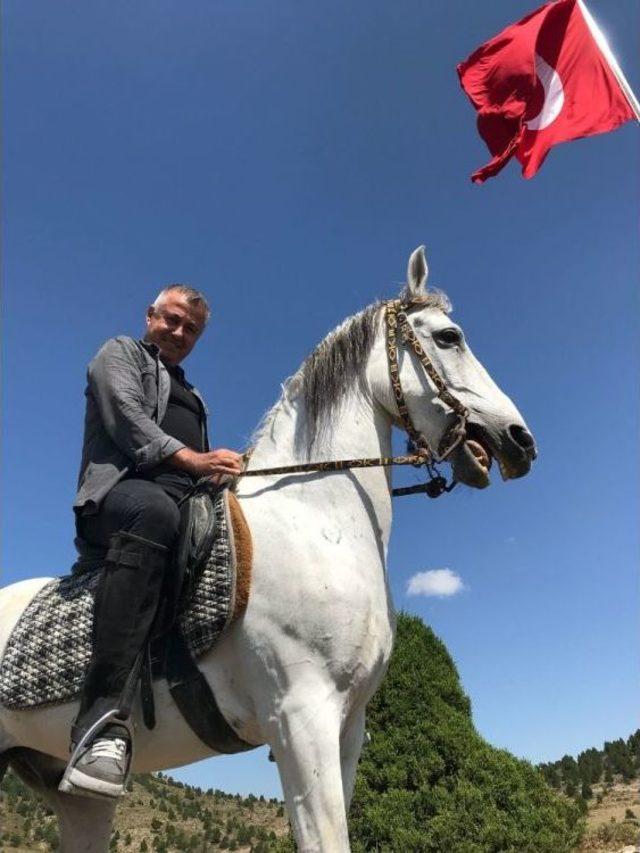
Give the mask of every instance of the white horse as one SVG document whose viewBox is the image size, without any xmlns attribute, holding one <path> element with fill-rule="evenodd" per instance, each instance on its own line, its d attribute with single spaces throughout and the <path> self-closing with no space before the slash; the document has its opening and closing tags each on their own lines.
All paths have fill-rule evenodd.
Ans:
<svg viewBox="0 0 640 853">
<path fill-rule="evenodd" d="M 247 611 L 199 662 L 226 719 L 243 739 L 255 745 L 268 744 L 275 755 L 299 851 L 349 852 L 347 815 L 363 738 L 366 706 L 383 678 L 393 645 L 394 617 L 385 565 L 392 518 L 390 473 L 382 467 L 336 473 L 293 474 L 240 480 L 239 498 L 252 532 L 254 551 L 252 586 Z M 391 455 L 391 432 L 399 416 L 389 377 L 384 330 L 384 304 L 376 304 L 345 321 L 322 342 L 288 383 L 256 434 L 251 464 L 254 469 L 309 461 Z M 467 438 L 450 457 L 457 481 L 481 487 L 487 485 L 492 456 L 498 460 L 504 479 L 526 475 L 535 456 L 534 442 L 517 410 L 471 353 L 459 328 L 451 321 L 445 296 L 425 290 L 427 269 L 422 246 L 411 255 L 404 299 L 414 301 L 408 315 L 411 326 L 448 388 L 469 411 Z M 59 793 L 56 787 L 68 755 L 69 734 L 77 702 L 27 711 L 0 710 L 0 756 L 45 797 L 58 816 L 63 851 L 106 851 L 116 802 L 81 798 Z M 155 687 L 158 724 L 151 732 L 140 722 L 137 727 L 134 772 L 147 772 L 186 764 L 212 755 L 187 726 L 161 680 Z M 452 412 L 438 397 L 415 354 L 400 346 L 398 355 L 402 387 L 413 424 L 435 449 L 452 422 Z M 48 578 L 18 582 L 0 593 L 0 656 L 21 613 Z"/>
</svg>

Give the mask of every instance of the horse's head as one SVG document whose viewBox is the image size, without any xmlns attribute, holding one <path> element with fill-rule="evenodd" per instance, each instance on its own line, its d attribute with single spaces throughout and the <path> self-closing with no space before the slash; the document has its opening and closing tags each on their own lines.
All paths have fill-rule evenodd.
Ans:
<svg viewBox="0 0 640 853">
<path fill-rule="evenodd" d="M 498 387 L 472 353 L 459 326 L 452 321 L 449 315 L 450 308 L 445 296 L 426 289 L 428 270 L 423 247 L 418 247 L 409 259 L 407 284 L 401 294 L 408 322 L 422 349 L 443 381 L 447 390 L 468 412 L 465 440 L 458 445 L 449 458 L 456 480 L 479 489 L 488 486 L 492 459 L 497 459 L 503 479 L 520 477 L 527 474 L 536 455 L 535 442 L 522 417 L 512 402 Z M 424 436 L 433 451 L 442 450 L 442 445 L 456 419 L 452 409 L 438 395 L 437 389 L 411 346 L 404 345 L 398 331 L 398 353 L 399 377 L 409 416 L 416 430 Z M 381 345 L 374 348 L 369 364 L 369 382 L 374 396 L 398 424 L 398 405 L 391 386 L 386 347 Z"/>
</svg>

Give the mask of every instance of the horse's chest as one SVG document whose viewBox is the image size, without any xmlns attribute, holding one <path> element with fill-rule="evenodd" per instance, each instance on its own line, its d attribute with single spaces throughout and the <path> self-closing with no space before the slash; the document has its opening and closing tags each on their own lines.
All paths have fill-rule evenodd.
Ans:
<svg viewBox="0 0 640 853">
<path fill-rule="evenodd" d="M 328 675 L 340 690 L 368 690 L 371 683 L 377 684 L 386 666 L 393 641 L 393 618 L 384 569 L 385 542 L 348 504 L 341 513 L 331 512 L 331 505 L 313 513 L 304 504 L 291 502 L 286 520 L 282 516 L 277 523 L 272 514 L 269 527 L 264 526 L 264 516 L 255 519 L 254 532 L 256 563 L 248 615 L 257 635 L 260 624 L 268 626 L 271 648 L 284 670 L 308 666 Z"/>
<path fill-rule="evenodd" d="M 308 577 L 306 583 L 291 590 L 291 597 L 281 610 L 284 635 L 291 644 L 285 643 L 293 658 L 298 659 L 302 648 L 331 679 L 340 690 L 367 689 L 372 679 L 377 681 L 386 667 L 393 640 L 393 619 L 383 579 L 379 582 L 368 580 L 352 572 L 337 571 L 327 566 L 325 574 Z"/>
</svg>

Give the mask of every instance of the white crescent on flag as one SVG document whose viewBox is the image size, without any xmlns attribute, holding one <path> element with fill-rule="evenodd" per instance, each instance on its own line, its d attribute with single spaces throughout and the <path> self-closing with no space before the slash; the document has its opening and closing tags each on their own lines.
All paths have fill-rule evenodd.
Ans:
<svg viewBox="0 0 640 853">
<path fill-rule="evenodd" d="M 544 60 L 540 55 L 535 53 L 535 66 L 536 74 L 544 90 L 544 103 L 539 113 L 534 117 L 524 122 L 529 130 L 538 131 L 547 127 L 557 118 L 564 104 L 564 92 L 561 79 L 557 71 Z"/>
</svg>

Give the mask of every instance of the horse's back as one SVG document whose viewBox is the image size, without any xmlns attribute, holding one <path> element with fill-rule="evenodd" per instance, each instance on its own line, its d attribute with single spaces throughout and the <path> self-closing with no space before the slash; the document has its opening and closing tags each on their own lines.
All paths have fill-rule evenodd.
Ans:
<svg viewBox="0 0 640 853">
<path fill-rule="evenodd" d="M 12 631 L 25 609 L 34 597 L 53 578 L 47 577 L 41 577 L 20 581 L 0 589 L 0 661 Z"/>
</svg>

